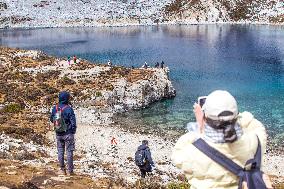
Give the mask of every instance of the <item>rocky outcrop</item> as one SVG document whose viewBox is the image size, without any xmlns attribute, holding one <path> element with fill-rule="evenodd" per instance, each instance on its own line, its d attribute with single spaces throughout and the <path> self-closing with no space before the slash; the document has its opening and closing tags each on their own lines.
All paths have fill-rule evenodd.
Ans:
<svg viewBox="0 0 284 189">
<path fill-rule="evenodd" d="M 284 5 L 283 1 L 259 0 L 219 0 L 215 1 L 211 0 L 174 0 L 171 4 L 165 6 L 165 13 L 164 17 L 168 22 L 173 23 L 185 24 L 200 23 L 222 23 L 227 22 L 256 23 L 263 23 L 284 24 Z"/>
<path fill-rule="evenodd" d="M 73 98 L 73 106 L 77 108 L 78 115 L 82 115 L 82 120 L 87 119 L 93 119 L 93 123 L 107 123 L 111 122 L 112 114 L 125 111 L 147 107 L 154 102 L 166 98 L 171 98 L 175 96 L 175 90 L 168 76 L 169 72 L 167 68 L 141 68 L 133 69 L 122 67 L 93 64 L 83 60 L 80 60 L 75 64 L 72 60 L 70 65 L 66 60 L 53 58 L 36 51 L 28 51 L 11 49 L 2 47 L 0 56 L 1 66 L 1 85 L 0 96 L 2 98 L 0 106 L 2 112 L 18 113 L 27 110 L 32 110 L 43 113 L 48 112 L 50 107 L 56 103 L 58 92 L 64 90 L 70 91 Z"/>
</svg>

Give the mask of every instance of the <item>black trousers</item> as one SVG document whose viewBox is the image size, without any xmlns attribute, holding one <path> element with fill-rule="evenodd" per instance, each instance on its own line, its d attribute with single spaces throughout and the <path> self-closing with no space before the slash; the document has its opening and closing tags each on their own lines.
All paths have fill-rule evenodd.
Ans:
<svg viewBox="0 0 284 189">
<path fill-rule="evenodd" d="M 144 178 L 145 178 L 147 172 L 152 172 L 152 170 L 151 166 L 147 161 L 146 164 L 143 166 L 139 167 L 141 173 L 141 177 Z"/>
</svg>

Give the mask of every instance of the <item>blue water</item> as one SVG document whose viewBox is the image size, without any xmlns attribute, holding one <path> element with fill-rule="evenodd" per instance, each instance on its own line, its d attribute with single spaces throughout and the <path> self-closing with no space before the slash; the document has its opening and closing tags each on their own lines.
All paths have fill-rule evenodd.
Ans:
<svg viewBox="0 0 284 189">
<path fill-rule="evenodd" d="M 171 71 L 170 76 L 177 91 L 177 98 L 156 103 L 149 108 L 127 114 L 129 119 L 138 121 L 142 126 L 150 125 L 162 127 L 183 127 L 188 122 L 194 120 L 192 106 L 198 96 L 206 95 L 217 88 L 227 90 L 235 96 L 238 102 L 240 111 L 250 111 L 266 126 L 272 135 L 284 132 L 284 26 L 226 25 L 193 25 L 191 26 L 179 26 L 104 28 L 65 28 L 21 30 L 0 30 L 0 44 L 15 47 L 30 49 L 39 49 L 49 54 L 64 57 L 75 55 L 96 62 L 106 62 L 109 58 L 114 64 L 139 67 L 146 61 L 151 64 L 163 61 L 169 66 Z"/>
</svg>

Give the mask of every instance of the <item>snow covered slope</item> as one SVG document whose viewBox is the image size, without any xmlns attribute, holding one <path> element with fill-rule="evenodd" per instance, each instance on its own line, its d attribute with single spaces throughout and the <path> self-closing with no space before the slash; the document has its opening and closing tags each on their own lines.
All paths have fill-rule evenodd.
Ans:
<svg viewBox="0 0 284 189">
<path fill-rule="evenodd" d="M 0 0 L 0 28 L 11 27 L 48 27 L 83 26 L 110 26 L 143 25 L 162 23 L 180 23 L 184 24 L 222 22 L 250 22 L 273 23 L 284 23 L 284 0 L 95 0 L 4 0 Z"/>
<path fill-rule="evenodd" d="M 284 0 L 176 0 L 170 4 L 165 6 L 165 18 L 170 22 L 176 22 L 185 24 L 187 23 L 226 22 L 243 22 L 266 23 L 274 23 L 278 24 L 284 22 Z"/>
</svg>

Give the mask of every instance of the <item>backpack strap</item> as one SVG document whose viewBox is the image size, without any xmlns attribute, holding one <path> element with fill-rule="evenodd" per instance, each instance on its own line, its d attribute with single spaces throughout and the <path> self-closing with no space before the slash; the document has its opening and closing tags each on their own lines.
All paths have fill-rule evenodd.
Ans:
<svg viewBox="0 0 284 189">
<path fill-rule="evenodd" d="M 69 105 L 65 105 L 65 106 L 62 107 L 64 108 L 61 108 L 61 114 L 68 106 L 69 108 Z"/>
<path fill-rule="evenodd" d="M 223 154 L 218 151 L 209 145 L 201 138 L 200 138 L 194 142 L 193 143 L 194 146 L 206 155 L 211 159 L 225 168 L 234 174 L 240 177 L 242 176 L 243 168 L 234 162 Z"/>
<path fill-rule="evenodd" d="M 258 143 L 257 150 L 255 154 L 253 159 L 248 160 L 245 165 L 247 165 L 252 164 L 252 168 L 250 169 L 260 170 L 261 162 L 261 144 L 257 135 Z"/>
<path fill-rule="evenodd" d="M 194 146 L 206 155 L 211 159 L 228 170 L 234 174 L 239 177 L 239 187 L 237 188 L 241 189 L 242 187 L 242 182 L 247 180 L 248 188 L 255 188 L 250 181 L 252 175 L 249 175 L 248 172 L 223 154 L 206 143 L 203 139 L 200 138 L 194 142 L 193 143 Z M 245 165 L 247 165 L 251 164 L 251 170 L 254 171 L 260 171 L 261 159 L 261 145 L 258 137 L 257 135 L 258 143 L 258 147 L 253 159 L 249 159 L 246 163 Z M 255 175 L 258 184 L 259 184 L 257 188 L 266 188 L 264 183 L 262 179 L 262 171 L 260 175 Z"/>
</svg>

